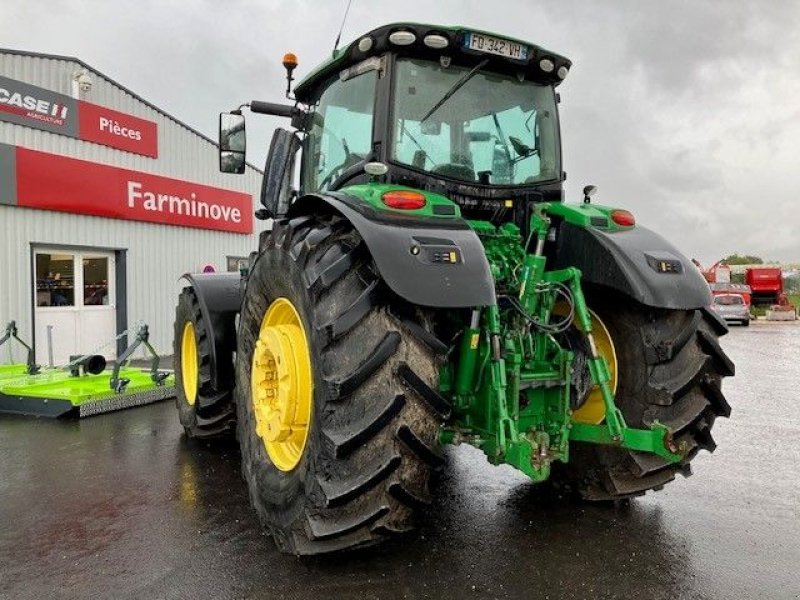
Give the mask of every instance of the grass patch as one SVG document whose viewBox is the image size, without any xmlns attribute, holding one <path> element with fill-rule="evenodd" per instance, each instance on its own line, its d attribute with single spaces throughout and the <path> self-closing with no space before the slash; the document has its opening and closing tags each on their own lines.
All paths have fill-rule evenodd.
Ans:
<svg viewBox="0 0 800 600">
<path fill-rule="evenodd" d="M 766 314 L 766 310 L 770 307 L 766 306 L 751 306 L 750 312 L 752 316 L 757 317 L 764 317 Z M 800 294 L 794 293 L 787 295 L 788 301 L 800 311 Z"/>
</svg>

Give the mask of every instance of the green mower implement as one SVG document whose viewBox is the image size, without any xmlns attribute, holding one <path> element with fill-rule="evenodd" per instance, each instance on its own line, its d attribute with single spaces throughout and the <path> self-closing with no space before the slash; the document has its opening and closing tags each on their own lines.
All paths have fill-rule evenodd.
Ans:
<svg viewBox="0 0 800 600">
<path fill-rule="evenodd" d="M 119 358 L 111 369 L 106 370 L 106 359 L 99 355 L 74 356 L 65 368 L 41 368 L 33 363 L 33 352 L 29 351 L 27 364 L 0 365 L 0 413 L 50 417 L 83 417 L 150 403 L 175 396 L 174 378 L 171 374 L 158 370 L 159 358 L 148 341 L 149 335 L 146 325 L 139 329 L 135 340 Z M 147 370 L 125 366 L 129 358 L 141 344 L 151 353 L 151 367 Z M 8 325 L 8 339 L 15 338 L 30 350 L 18 337 L 14 322 Z M 6 341 L 6 337 L 0 339 L 0 345 Z"/>
<path fill-rule="evenodd" d="M 175 334 L 177 401 L 181 422 L 190 437 L 214 437 L 236 430 L 252 504 L 283 552 L 315 554 L 374 544 L 412 529 L 414 513 L 430 502 L 429 474 L 445 464 L 442 445 L 467 443 L 481 449 L 492 464 L 511 464 L 535 482 L 549 482 L 589 500 L 621 500 L 646 493 L 690 472 L 690 463 L 700 450 L 714 451 L 711 429 L 717 417 L 731 414 L 720 383 L 735 370 L 717 341 L 728 329 L 710 310 L 709 287 L 688 260 L 661 236 L 637 224 L 630 211 L 593 203 L 594 186 L 586 186 L 582 204 L 564 203 L 557 86 L 569 75 L 570 60 L 534 44 L 468 28 L 399 23 L 372 30 L 334 54 L 295 86 L 292 105 L 253 101 L 220 116 L 220 169 L 242 173 L 245 159 L 245 110 L 289 118 L 292 128 L 275 130 L 266 164 L 258 219 L 274 219 L 272 229 L 263 233 L 245 274 L 188 275 L 178 303 Z M 297 59 L 288 53 L 284 59 L 290 85 Z"/>
</svg>

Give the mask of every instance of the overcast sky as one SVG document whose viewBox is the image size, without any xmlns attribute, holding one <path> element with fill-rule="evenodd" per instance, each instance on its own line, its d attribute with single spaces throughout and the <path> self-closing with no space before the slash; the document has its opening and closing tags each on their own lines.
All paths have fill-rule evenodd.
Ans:
<svg viewBox="0 0 800 600">
<path fill-rule="evenodd" d="M 590 182 L 600 188 L 594 201 L 632 209 L 640 223 L 659 231 L 689 255 L 706 264 L 735 251 L 783 261 L 800 261 L 800 2 L 794 0 L 744 1 L 588 1 L 404 0 L 397 2 L 354 0 L 342 37 L 343 44 L 379 25 L 398 20 L 472 26 L 531 41 L 572 58 L 574 66 L 560 90 L 567 200 L 578 203 L 582 187 Z M 347 0 L 235 0 L 213 1 L 127 0 L 3 0 L 0 16 L 0 47 L 76 56 L 208 136 L 216 138 L 217 113 L 252 99 L 281 101 L 284 87 L 281 57 L 286 50 L 298 54 L 300 78 L 330 53 Z M 276 120 L 252 115 L 248 120 L 250 160 L 260 164 Z"/>
</svg>

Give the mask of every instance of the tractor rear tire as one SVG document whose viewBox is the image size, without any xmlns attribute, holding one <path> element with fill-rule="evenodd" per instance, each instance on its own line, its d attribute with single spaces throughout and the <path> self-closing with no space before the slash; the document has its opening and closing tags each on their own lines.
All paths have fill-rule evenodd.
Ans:
<svg viewBox="0 0 800 600">
<path fill-rule="evenodd" d="M 235 393 L 243 470 L 253 507 L 281 551 L 301 555 L 317 554 L 371 545 L 412 529 L 414 512 L 429 503 L 429 475 L 443 460 L 438 448 L 439 423 L 448 415 L 447 403 L 435 392 L 438 382 L 437 345 L 416 318 L 398 316 L 405 306 L 384 285 L 361 238 L 347 221 L 337 216 L 307 216 L 275 222 L 274 229 L 266 236 L 249 276 L 239 327 Z M 279 469 L 256 429 L 256 414 L 251 393 L 251 378 L 256 342 L 269 307 L 279 298 L 290 301 L 301 321 L 310 359 L 313 387 L 311 415 L 306 438 L 294 462 Z"/>
<path fill-rule="evenodd" d="M 233 402 L 233 391 L 229 388 L 218 389 L 213 385 L 211 369 L 211 351 L 208 333 L 208 325 L 204 320 L 196 293 L 192 287 L 185 287 L 179 296 L 176 311 L 174 334 L 174 368 L 176 384 L 176 406 L 178 410 L 180 422 L 188 438 L 206 439 L 228 437 L 235 431 L 235 408 Z M 183 341 L 187 326 L 192 329 L 196 352 L 195 358 L 196 368 L 194 374 L 188 375 L 184 373 Z M 233 362 L 233 355 L 217 358 Z"/>
<path fill-rule="evenodd" d="M 690 462 L 701 449 L 713 452 L 716 446 L 710 432 L 717 416 L 728 417 L 732 411 L 721 390 L 721 378 L 734 375 L 734 366 L 718 343 L 718 337 L 727 333 L 727 326 L 708 308 L 687 311 L 646 308 L 625 296 L 588 295 L 589 303 L 607 327 L 616 348 L 618 380 L 616 401 L 629 427 L 648 428 L 656 419 L 671 429 L 678 443 L 686 442 L 689 454 L 680 463 L 672 464 L 653 454 L 605 446 L 576 443 L 571 446 L 569 464 L 557 466 L 553 474 L 554 485 L 565 484 L 587 500 L 600 501 L 619 500 L 641 495 L 650 490 L 659 490 L 679 473 L 688 477 L 691 473 Z"/>
</svg>

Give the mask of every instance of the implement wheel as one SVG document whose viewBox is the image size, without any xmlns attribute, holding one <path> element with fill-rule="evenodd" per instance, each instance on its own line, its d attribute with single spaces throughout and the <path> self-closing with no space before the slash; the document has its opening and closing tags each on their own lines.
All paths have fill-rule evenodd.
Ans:
<svg viewBox="0 0 800 600">
<path fill-rule="evenodd" d="M 176 401 L 180 422 L 189 438 L 209 438 L 226 436 L 233 432 L 235 421 L 232 389 L 216 389 L 212 383 L 210 343 L 208 337 L 208 324 L 204 321 L 197 297 L 192 287 L 185 287 L 179 296 L 176 311 L 174 338 L 174 366 L 176 382 Z M 232 356 L 218 357 L 218 359 L 232 361 Z"/>
<path fill-rule="evenodd" d="M 650 489 L 659 490 L 679 473 L 685 476 L 691 475 L 690 462 L 700 450 L 714 451 L 716 445 L 710 432 L 717 416 L 729 417 L 731 410 L 721 390 L 722 377 L 734 375 L 734 366 L 719 345 L 718 337 L 728 332 L 725 324 L 708 309 L 684 311 L 648 308 L 624 296 L 595 295 L 588 296 L 592 309 L 606 328 L 608 341 L 603 342 L 603 333 L 599 334 L 598 349 L 605 356 L 617 378 L 616 401 L 629 427 L 647 428 L 656 420 L 671 428 L 677 443 L 685 442 L 689 449 L 686 459 L 677 464 L 671 464 L 656 455 L 611 447 L 578 443 L 572 445 L 569 464 L 557 466 L 553 474 L 554 483 L 566 484 L 588 500 L 616 500 L 641 495 Z M 576 419 L 586 422 L 599 422 L 591 410 L 585 409 L 593 404 L 590 397 L 583 409 L 576 411 Z"/>
<path fill-rule="evenodd" d="M 266 239 L 249 276 L 239 327 L 235 392 L 243 470 L 254 508 L 282 551 L 297 554 L 314 554 L 374 544 L 411 528 L 413 511 L 429 502 L 428 480 L 431 470 L 442 461 L 438 448 L 438 428 L 443 402 L 435 392 L 439 370 L 429 334 L 415 321 L 395 316 L 400 307 L 383 285 L 358 234 L 344 218 L 315 216 L 277 222 Z"/>
</svg>

